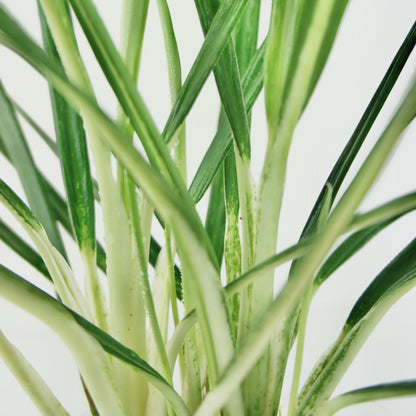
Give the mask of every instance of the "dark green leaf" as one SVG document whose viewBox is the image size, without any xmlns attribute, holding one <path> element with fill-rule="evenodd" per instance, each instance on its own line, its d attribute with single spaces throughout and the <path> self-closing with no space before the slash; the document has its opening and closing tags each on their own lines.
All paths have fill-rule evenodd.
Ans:
<svg viewBox="0 0 416 416">
<path fill-rule="evenodd" d="M 9 247 L 19 255 L 47 278 L 51 281 L 51 278 L 45 264 L 42 259 L 34 249 L 30 246 L 16 234 L 0 219 L 0 239 Z"/>
<path fill-rule="evenodd" d="M 328 399 L 360 349 L 372 331 L 384 315 L 397 300 L 416 285 L 416 239 L 415 239 L 398 254 L 378 275 L 372 282 L 357 301 L 350 313 L 339 337 L 328 353 L 324 355 L 307 381 L 299 398 L 298 404 L 297 415 L 307 414 L 311 409 L 321 402 Z"/>
<path fill-rule="evenodd" d="M 322 266 L 318 272 L 314 284 L 317 286 L 321 285 L 329 276 L 357 252 L 364 246 L 377 234 L 397 219 L 399 217 L 396 217 L 359 231 L 350 236 L 335 249 Z"/>
<path fill-rule="evenodd" d="M 416 22 L 410 30 L 397 53 L 365 111 L 351 137 L 333 168 L 325 183 L 330 183 L 332 186 L 332 201 L 334 200 L 347 173 L 352 163 L 367 135 L 403 68 L 416 43 Z M 302 232 L 301 238 L 304 238 L 315 231 L 316 224 L 327 190 L 325 184 L 318 197 Z"/>
<path fill-rule="evenodd" d="M 94 254 L 96 245 L 95 236 L 95 222 L 93 190 L 85 135 L 82 120 L 61 95 L 51 87 L 50 93 L 55 126 L 55 130 L 60 152 L 60 159 L 71 220 L 76 238 L 81 250 L 85 248 Z M 39 6 L 39 11 L 44 45 L 47 54 L 58 61 L 59 57 L 44 15 Z"/>
<path fill-rule="evenodd" d="M 331 416 L 343 408 L 360 403 L 384 399 L 395 398 L 406 396 L 412 396 L 416 395 L 416 380 L 407 380 L 405 381 L 400 381 L 380 384 L 357 389 L 343 394 L 332 399 L 319 408 L 320 416 Z"/>
<path fill-rule="evenodd" d="M 189 192 L 194 202 L 198 202 L 202 197 L 208 188 L 216 173 L 232 146 L 232 135 L 228 123 L 225 121 L 220 124 L 217 132 L 202 161 L 190 185 Z M 256 52 L 244 76 L 242 84 L 244 99 L 246 105 L 247 111 L 250 111 L 262 88 L 263 84 L 263 68 L 265 43 L 263 43 Z"/>
<path fill-rule="evenodd" d="M 224 192 L 223 174 L 221 170 L 218 171 L 211 187 L 210 196 L 205 226 L 216 255 L 219 267 L 221 266 L 224 250 L 225 217 Z"/>
<path fill-rule="evenodd" d="M 230 40 L 226 45 L 214 69 L 214 74 L 223 107 L 232 131 L 241 159 L 250 160 L 250 137 L 247 113 L 243 97 L 237 58 L 232 40 Z M 214 18 L 218 5 L 217 1 L 209 0 L 195 0 L 203 31 L 206 36 Z"/>
</svg>

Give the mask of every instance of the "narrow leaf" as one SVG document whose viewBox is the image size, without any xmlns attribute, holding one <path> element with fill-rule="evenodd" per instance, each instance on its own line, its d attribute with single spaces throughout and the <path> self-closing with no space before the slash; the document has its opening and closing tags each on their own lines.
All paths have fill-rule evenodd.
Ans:
<svg viewBox="0 0 416 416">
<path fill-rule="evenodd" d="M 160 390 L 170 402 L 179 415 L 188 416 L 189 412 L 181 399 L 168 383 L 151 367 L 133 351 L 124 346 L 110 336 L 33 285 L 2 266 L 0 266 L 0 276 L 1 286 L 0 295 L 26 310 L 46 323 L 63 339 L 76 359 L 82 375 L 87 384 L 100 413 L 104 416 L 125 415 L 124 411 L 117 397 L 110 374 L 110 364 L 104 351 L 131 365 L 147 380 Z"/>
<path fill-rule="evenodd" d="M 260 6 L 261 2 L 257 0 L 248 0 L 247 5 L 242 16 L 239 21 L 234 33 L 234 41 L 236 54 L 237 56 L 239 71 L 241 75 L 245 73 L 257 49 L 258 34 L 260 13 Z"/>
<path fill-rule="evenodd" d="M 51 280 L 50 275 L 44 262 L 37 252 L 22 239 L 0 219 L 0 239 L 10 248 L 42 274 L 48 279 Z"/>
<path fill-rule="evenodd" d="M 348 0 L 337 1 L 331 0 L 317 0 L 311 1 L 300 0 L 296 1 L 273 1 L 265 75 L 265 96 L 266 108 L 271 140 L 276 140 L 277 127 L 284 118 L 284 123 L 296 123 L 300 116 L 316 84 L 330 51 Z"/>
<path fill-rule="evenodd" d="M 332 200 L 333 202 L 347 173 L 370 129 L 389 95 L 416 43 L 416 23 L 414 23 L 395 56 L 376 91 L 359 122 L 347 144 L 339 157 L 325 183 L 330 183 L 332 187 Z M 324 185 L 318 197 L 302 232 L 302 238 L 314 232 L 321 208 L 326 195 L 327 189 Z"/>
<path fill-rule="evenodd" d="M 339 337 L 331 349 L 320 361 L 306 383 L 298 401 L 297 416 L 307 414 L 311 409 L 321 402 L 328 399 L 360 349 L 380 320 L 396 301 L 416 285 L 416 238 L 404 249 L 381 271 L 364 292 L 354 306 L 350 313 Z"/>
<path fill-rule="evenodd" d="M 357 389 L 338 396 L 319 406 L 319 414 L 323 416 L 332 416 L 340 410 L 348 406 L 372 401 L 416 395 L 416 380 L 408 380 L 404 381 L 400 381 L 380 384 Z"/>
<path fill-rule="evenodd" d="M 38 170 L 34 162 L 27 144 L 14 112 L 13 107 L 9 100 L 3 87 L 0 82 L 0 119 L 2 143 L 12 163 L 17 171 L 26 196 L 33 211 L 43 225 L 53 245 L 62 253 L 64 253 L 62 242 L 56 226 L 55 219 L 52 214 L 40 179 Z"/>
<path fill-rule="evenodd" d="M 247 4 L 245 0 L 225 0 L 221 2 L 210 27 L 203 44 L 193 65 L 183 85 L 178 97 L 165 126 L 163 133 L 165 140 L 169 141 L 188 113 L 207 78 L 210 72 L 218 61 L 230 37 L 232 31 Z"/>
<path fill-rule="evenodd" d="M 18 27 L 0 8 L 0 41 L 11 47 L 24 57 L 39 71 L 49 78 L 55 88 L 76 108 L 87 113 L 90 121 L 99 127 L 100 137 L 110 146 L 112 151 L 124 166 L 136 183 L 169 223 L 174 233 L 181 259 L 192 281 L 206 351 L 210 358 L 210 370 L 213 381 L 231 356 L 233 349 L 226 306 L 223 292 L 220 286 L 219 275 L 215 267 L 211 247 L 203 227 L 192 203 L 189 198 L 184 198 L 174 190 L 157 170 L 148 164 L 132 145 L 127 141 L 125 136 L 97 107 L 86 95 L 66 81 L 61 72 Z M 209 315 L 207 311 L 208 305 L 210 309 Z"/>
<path fill-rule="evenodd" d="M 68 416 L 68 414 L 56 398 L 45 382 L 20 352 L 5 336 L 0 330 L 0 355 L 8 367 L 32 401 L 41 413 L 46 416 Z"/>
<path fill-rule="evenodd" d="M 217 132 L 201 162 L 189 188 L 189 192 L 192 198 L 195 203 L 199 201 L 205 193 L 219 168 L 232 146 L 232 135 L 228 123 L 224 121 L 221 122 Z M 256 52 L 243 78 L 242 85 L 244 99 L 247 111 L 249 112 L 254 104 L 263 86 L 263 67 L 265 44 L 264 42 Z"/>
<path fill-rule="evenodd" d="M 206 218 L 205 227 L 216 255 L 219 267 L 221 266 L 224 250 L 225 217 L 224 192 L 223 176 L 222 171 L 219 171 L 216 176 L 211 187 L 210 196 Z"/>
<path fill-rule="evenodd" d="M 232 40 L 230 40 L 225 46 L 214 69 L 214 74 L 223 107 L 232 131 L 239 154 L 242 159 L 250 160 L 250 137 L 248 120 L 242 90 L 240 79 L 240 72 L 238 66 L 237 58 Z M 216 12 L 218 4 L 216 1 L 208 0 L 195 0 L 202 28 L 206 37 Z"/>
<path fill-rule="evenodd" d="M 70 216 L 77 242 L 81 250 L 85 249 L 92 253 L 95 253 L 95 223 L 93 190 L 85 135 L 82 120 L 68 104 L 54 89 L 50 88 L 50 93 L 54 118 L 56 136 L 59 146 L 60 158 Z M 47 54 L 59 61 L 59 57 L 44 15 L 39 6 L 39 11 L 44 45 Z"/>
</svg>

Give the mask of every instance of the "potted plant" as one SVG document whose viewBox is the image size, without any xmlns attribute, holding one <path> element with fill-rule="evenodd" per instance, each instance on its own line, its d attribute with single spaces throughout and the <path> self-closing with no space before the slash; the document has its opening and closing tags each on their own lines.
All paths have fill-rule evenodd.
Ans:
<svg viewBox="0 0 416 416">
<path fill-rule="evenodd" d="M 0 6 L 0 43 L 24 60 L 47 81 L 52 120 L 50 130 L 31 114 L 31 107 L 16 98 L 5 80 L 0 87 L 0 148 L 5 166 L 13 167 L 21 183 L 14 185 L 2 167 L 0 236 L 4 245 L 31 266 L 25 270 L 16 259 L 0 266 L 0 295 L 51 327 L 72 355 L 78 393 L 84 397 L 83 411 L 62 400 L 58 388 L 47 383 L 3 331 L 0 335 L 0 355 L 42 415 L 60 415 L 84 413 L 95 415 L 331 415 L 348 406 L 369 401 L 416 394 L 416 380 L 399 378 L 354 384 L 353 389 L 336 390 L 364 344 L 387 312 L 416 285 L 416 242 L 411 227 L 416 201 L 413 185 L 373 201 L 365 199 L 416 114 L 416 85 L 412 63 L 406 64 L 416 41 L 416 25 L 409 24 L 360 110 L 353 119 L 321 106 L 317 85 L 346 12 L 348 0 L 273 1 L 270 7 L 255 0 L 196 0 L 194 5 L 174 5 L 161 0 L 149 5 L 148 0 L 125 0 L 122 8 L 81 0 L 38 0 L 39 31 L 35 41 L 5 4 Z M 384 232 L 395 228 L 405 235 L 383 259 L 369 260 Z M 193 29 L 204 33 L 191 61 L 181 55 L 183 41 L 195 48 L 184 11 L 193 8 Z M 403 69 L 409 74 L 393 110 L 381 111 Z M 349 305 L 330 335 L 323 339 L 335 306 L 342 301 Z M 197 110 L 206 84 L 222 105 L 212 104 Z M 167 73 L 159 75 L 160 61 L 154 48 L 166 53 Z M 339 133 L 334 126 L 346 119 L 352 123 L 348 133 Z M 353 276 L 342 276 L 338 270 L 347 269 L 361 255 Z M 321 356 L 310 357 L 311 339 L 326 343 L 317 347 Z M 338 149 L 330 150 L 332 135 L 340 136 Z M 340 94 L 348 76 L 337 73 Z M 197 111 L 212 127 L 201 129 Z M 113 96 L 114 110 L 104 101 L 109 90 Z M 152 32 L 159 19 L 163 40 Z M 116 14 L 122 17 L 119 29 L 112 27 Z M 371 59 L 371 52 L 353 65 L 359 66 Z M 401 10 L 405 16 L 416 10 L 409 1 L 408 11 Z M 397 171 L 384 173 L 397 181 Z M 330 137 L 319 141 L 327 128 Z M 316 320 L 314 310 L 325 310 Z"/>
</svg>

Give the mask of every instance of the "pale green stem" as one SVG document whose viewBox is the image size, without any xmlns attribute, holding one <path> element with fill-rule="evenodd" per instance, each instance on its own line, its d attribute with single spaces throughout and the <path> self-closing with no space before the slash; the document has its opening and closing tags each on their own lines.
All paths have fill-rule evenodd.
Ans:
<svg viewBox="0 0 416 416">
<path fill-rule="evenodd" d="M 242 228 L 241 249 L 241 271 L 244 272 L 254 265 L 255 260 L 256 240 L 256 202 L 250 173 L 249 162 L 245 162 L 239 155 L 238 149 L 234 145 L 235 151 L 236 166 L 238 187 L 239 201 L 241 213 Z M 240 297 L 239 318 L 237 336 L 237 343 L 244 337 L 248 330 L 250 322 L 250 305 L 252 301 L 252 288 L 248 288 Z"/>
<path fill-rule="evenodd" d="M 310 22 L 304 44 L 298 54 L 298 61 L 295 71 L 291 76 L 294 81 L 290 85 L 286 99 L 283 104 L 279 102 L 273 102 L 274 88 L 280 85 L 274 85 L 274 73 L 270 71 L 276 49 L 276 40 L 280 45 L 280 40 L 274 36 L 270 36 L 268 52 L 270 58 L 266 58 L 265 86 L 266 90 L 266 110 L 269 138 L 268 149 L 261 179 L 261 185 L 258 239 L 260 245 L 257 247 L 258 261 L 270 256 L 275 250 L 277 238 L 279 218 L 282 203 L 288 154 L 294 129 L 303 109 L 306 97 L 309 91 L 309 85 L 325 32 L 325 26 L 332 10 L 333 0 L 318 0 Z M 252 319 L 256 319 L 272 301 L 273 281 L 273 275 L 269 274 L 253 286 Z M 271 360 L 267 370 L 267 376 L 262 379 L 267 381 L 260 387 L 259 392 L 264 387 L 266 394 L 264 409 L 273 409 L 276 405 L 276 391 L 282 387 L 276 385 L 276 374 L 283 369 L 276 367 L 278 360 Z M 279 337 L 277 336 L 271 342 L 269 353 L 273 356 L 280 355 Z M 274 2 L 271 25 L 274 34 L 280 17 L 276 6 L 278 2 Z M 280 60 L 283 64 L 283 77 L 289 67 L 285 56 L 280 56 Z M 287 20 L 288 24 L 287 36 L 294 35 L 294 23 Z M 289 14 L 295 2 L 286 5 Z M 279 53 L 288 53 L 282 47 Z M 288 83 L 288 78 L 279 80 Z M 265 416 L 270 416 L 266 411 Z"/>
<path fill-rule="evenodd" d="M 171 232 L 171 231 L 168 227 L 165 231 L 166 245 L 166 253 L 168 272 L 168 281 L 170 296 L 170 300 L 172 311 L 173 322 L 175 327 L 179 324 L 179 315 L 177 302 L 176 289 L 176 284 L 174 270 L 173 254 L 174 250 Z"/>
<path fill-rule="evenodd" d="M 137 209 L 135 189 L 133 182 L 131 185 L 132 188 L 130 193 L 133 197 L 134 201 L 130 197 L 130 214 L 132 222 L 132 230 L 137 250 L 138 260 L 140 264 L 140 281 L 142 290 L 142 294 L 156 346 L 159 360 L 162 366 L 162 376 L 169 382 L 173 381 L 163 339 L 158 320 L 147 272 L 147 265 L 148 261 L 146 257 L 144 257 L 145 251 L 143 245 L 141 223 L 138 210 Z"/>
<path fill-rule="evenodd" d="M 45 382 L 20 352 L 5 336 L 0 330 L 0 355 L 4 362 L 38 409 L 43 416 L 68 416 L 68 414 L 54 395 Z"/>
<path fill-rule="evenodd" d="M 301 309 L 299 316 L 298 323 L 298 335 L 297 342 L 295 363 L 289 402 L 288 416 L 293 416 L 295 412 L 301 372 L 303 358 L 303 354 L 305 341 L 305 335 L 307 319 L 310 305 L 312 298 L 313 293 L 311 285 L 306 294 L 302 302 Z"/>
<path fill-rule="evenodd" d="M 111 153 L 107 145 L 102 142 L 100 138 L 101 134 L 94 120 L 89 116 L 89 112 L 81 108 L 81 115 L 84 121 L 96 169 L 97 180 L 99 185 L 103 217 L 107 256 L 107 272 L 109 285 L 110 303 L 110 330 L 116 338 L 133 349 L 137 349 L 137 337 L 132 336 L 139 329 L 136 324 L 137 316 L 140 312 L 137 305 L 137 298 L 140 294 L 134 274 L 135 270 L 133 262 L 129 261 L 132 250 L 127 217 L 122 200 L 111 172 Z M 94 99 L 92 88 L 78 51 L 75 40 L 64 5 L 61 1 L 41 0 L 42 5 L 52 34 L 64 66 L 71 81 L 78 87 Z M 126 367 L 117 363 L 116 368 L 120 390 L 123 395 L 127 406 L 140 407 L 136 398 L 130 395 L 131 380 L 127 373 L 137 380 L 138 376 Z"/>
<path fill-rule="evenodd" d="M 10 198 L 0 193 L 0 201 L 10 212 L 16 219 L 27 233 L 32 241 L 43 260 L 52 278 L 55 290 L 61 298 L 63 303 L 87 317 L 89 317 L 90 314 L 83 295 L 75 280 L 71 270 L 65 260 L 49 240 L 43 227 L 33 218 L 26 218 L 24 212 L 20 212 L 18 206 L 17 202 L 11 201 Z M 8 190 L 12 192 L 4 183 L 1 184 L 5 187 L 4 191 Z"/>
<path fill-rule="evenodd" d="M 157 0 L 157 5 L 162 26 L 167 62 L 169 82 L 170 92 L 170 99 L 172 107 L 175 103 L 182 85 L 181 72 L 181 66 L 178 48 L 172 22 L 170 11 L 166 0 Z M 169 142 L 169 146 L 174 146 L 174 158 L 177 165 L 186 184 L 186 145 L 185 124 L 182 124 L 175 134 L 174 139 Z"/>
<path fill-rule="evenodd" d="M 93 313 L 95 324 L 108 333 L 108 309 L 101 282 L 100 282 L 97 270 L 96 261 L 96 251 L 86 248 L 81 252 L 86 268 L 87 275 L 86 284 L 86 294 L 90 304 L 90 309 Z"/>
</svg>

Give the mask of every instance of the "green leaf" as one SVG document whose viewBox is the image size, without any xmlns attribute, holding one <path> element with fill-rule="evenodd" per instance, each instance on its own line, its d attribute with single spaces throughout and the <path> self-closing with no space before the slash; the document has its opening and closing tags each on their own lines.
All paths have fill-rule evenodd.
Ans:
<svg viewBox="0 0 416 416">
<path fill-rule="evenodd" d="M 324 355 L 307 381 L 299 398 L 297 412 L 298 416 L 306 414 L 314 407 L 323 401 L 328 399 L 360 349 L 380 320 L 396 301 L 416 285 L 416 238 L 404 249 L 384 268 L 363 293 L 355 304 L 349 315 L 340 335 L 328 353 Z"/>
<path fill-rule="evenodd" d="M 17 253 L 21 257 L 30 264 L 48 279 L 51 280 L 50 275 L 44 262 L 37 252 L 22 239 L 0 219 L 0 238 L 6 245 Z"/>
<path fill-rule="evenodd" d="M 248 120 L 240 80 L 240 73 L 232 39 L 226 45 L 223 50 L 214 69 L 214 74 L 223 107 L 232 131 L 238 151 L 242 159 L 250 160 L 250 136 Z M 218 5 L 217 1 L 207 0 L 197 0 L 195 1 L 203 31 L 206 36 L 214 18 Z"/>
<path fill-rule="evenodd" d="M 55 220 L 48 203 L 37 168 L 34 162 L 22 131 L 16 117 L 12 106 L 3 87 L 0 82 L 0 112 L 1 140 L 3 145 L 11 162 L 17 171 L 26 196 L 33 211 L 39 220 L 43 225 L 53 245 L 62 253 L 64 253 L 62 241 L 56 226 Z"/>
<path fill-rule="evenodd" d="M 57 293 L 61 298 L 65 304 L 78 311 L 85 314 L 85 316 L 89 316 L 89 312 L 86 306 L 84 298 L 73 275 L 71 270 L 63 257 L 50 242 L 43 227 L 26 204 L 0 179 L 0 201 L 19 222 L 33 242 L 40 255 L 45 263 L 52 278 Z"/>
<path fill-rule="evenodd" d="M 91 122 L 99 128 L 100 138 L 105 141 L 134 180 L 172 228 L 174 233 L 182 263 L 189 273 L 187 275 L 192 279 L 192 285 L 209 365 L 210 375 L 214 381 L 218 373 L 230 358 L 233 350 L 226 305 L 218 274 L 213 261 L 212 248 L 191 200 L 177 193 L 157 170 L 149 165 L 126 138 L 124 134 L 101 112 L 93 102 L 64 78 L 61 71 L 43 53 L 0 8 L 0 41 L 17 51 L 31 63 L 36 69 L 47 77 L 53 85 L 77 110 L 81 108 L 88 116 Z"/>
<path fill-rule="evenodd" d="M 143 101 L 136 88 L 136 84 L 122 60 L 93 4 L 90 0 L 70 0 L 70 3 L 100 65 L 110 85 L 114 91 L 125 113 L 129 118 L 132 125 L 142 143 L 151 164 L 159 169 L 168 180 L 176 187 L 178 192 L 187 198 L 185 186 L 179 171 L 170 157 L 168 149 L 157 129 Z"/>
<path fill-rule="evenodd" d="M 0 276 L 1 286 L 0 295 L 26 310 L 46 323 L 64 340 L 74 356 L 80 368 L 81 373 L 101 414 L 109 416 L 124 414 L 119 403 L 113 386 L 110 374 L 110 364 L 104 351 L 116 357 L 134 367 L 142 376 L 156 387 L 170 402 L 179 415 L 188 416 L 189 412 L 182 400 L 178 395 L 159 373 L 133 351 L 129 349 L 79 315 L 66 307 L 38 288 L 2 266 L 0 266 Z"/>
<path fill-rule="evenodd" d="M 339 202 L 332 212 L 326 225 L 314 243 L 311 250 L 303 257 L 294 273 L 268 308 L 261 314 L 237 349 L 232 360 L 223 373 L 218 385 L 209 392 L 196 415 L 213 414 L 221 408 L 224 403 L 224 399 L 238 386 L 265 350 L 271 338 L 283 327 L 285 319 L 296 310 L 307 289 L 312 282 L 315 272 L 335 241 L 347 227 L 352 218 L 355 211 L 376 178 L 403 131 L 416 115 L 416 79 L 397 111 Z"/>
<path fill-rule="evenodd" d="M 30 364 L 20 352 L 6 337 L 0 330 L 0 355 L 3 360 L 37 408 L 44 416 L 68 416 L 68 414 L 62 406 L 39 374 Z"/>
<path fill-rule="evenodd" d="M 325 183 L 331 184 L 332 188 L 332 202 L 333 202 L 349 169 L 369 131 L 397 80 L 406 62 L 416 43 L 416 23 L 414 23 L 395 56 L 382 80 L 359 122 L 347 144 L 339 157 Z M 305 237 L 314 232 L 319 214 L 327 192 L 326 186 L 324 185 L 318 197 L 302 232 L 301 238 Z"/>
<path fill-rule="evenodd" d="M 265 67 L 265 94 L 266 112 L 272 142 L 276 139 L 278 124 L 296 123 L 306 105 L 319 77 L 330 51 L 348 0 L 335 1 L 331 0 L 315 0 L 311 1 L 298 0 L 294 1 L 273 1 L 269 38 L 269 42 Z"/>
<path fill-rule="evenodd" d="M 388 220 L 376 225 L 357 232 L 352 235 L 340 244 L 328 258 L 317 273 L 314 284 L 319 286 L 350 258 L 363 247 L 377 234 L 397 219 L 397 217 Z"/>
<path fill-rule="evenodd" d="M 184 83 L 163 131 L 163 135 L 166 141 L 170 140 L 187 115 L 209 74 L 218 61 L 230 37 L 232 31 L 247 4 L 246 0 L 223 0 L 218 9 L 206 35 L 205 40 L 191 69 Z"/>
<path fill-rule="evenodd" d="M 95 234 L 94 197 L 85 135 L 82 120 L 62 97 L 54 89 L 50 88 L 50 92 L 56 135 L 59 147 L 60 159 L 70 215 L 76 239 L 81 250 L 85 249 L 94 254 L 96 245 Z M 59 61 L 59 57 L 45 18 L 40 6 L 39 11 L 44 45 L 47 54 Z"/>
<path fill-rule="evenodd" d="M 221 266 L 224 250 L 225 217 L 224 192 L 223 176 L 222 171 L 219 171 L 216 176 L 211 187 L 210 196 L 206 218 L 205 227 L 215 252 L 219 267 Z"/>
<path fill-rule="evenodd" d="M 340 410 L 348 406 L 366 402 L 408 396 L 412 396 L 416 395 L 416 380 L 407 380 L 401 381 L 380 384 L 357 389 L 338 396 L 319 406 L 319 414 L 322 416 L 331 416 Z"/>
<path fill-rule="evenodd" d="M 245 73 L 256 51 L 257 47 L 260 12 L 260 1 L 256 0 L 248 0 L 247 5 L 242 16 L 239 21 L 234 33 L 234 41 L 236 54 L 237 56 L 239 71 L 241 75 Z"/>
<path fill-rule="evenodd" d="M 192 198 L 195 203 L 199 201 L 205 193 L 212 181 L 215 175 L 232 146 L 232 135 L 228 123 L 224 120 L 220 125 L 217 132 L 206 153 L 201 163 L 198 168 L 189 188 L 189 192 Z M 263 67 L 265 44 L 264 42 L 256 52 L 244 76 L 242 83 L 243 93 L 247 111 L 250 111 L 262 88 L 263 84 Z"/>
</svg>

